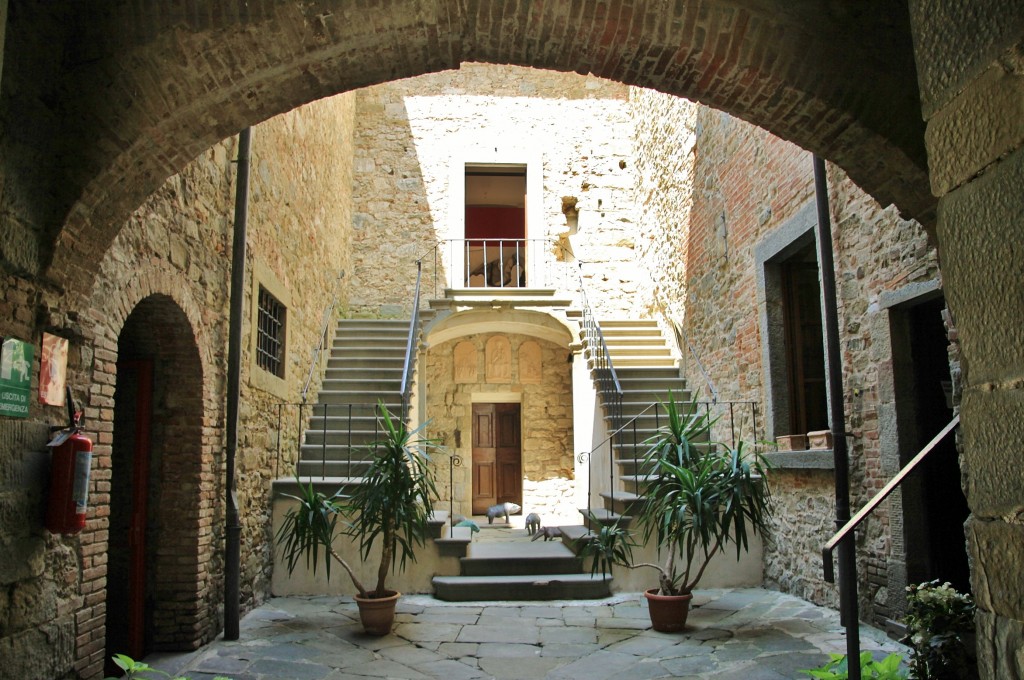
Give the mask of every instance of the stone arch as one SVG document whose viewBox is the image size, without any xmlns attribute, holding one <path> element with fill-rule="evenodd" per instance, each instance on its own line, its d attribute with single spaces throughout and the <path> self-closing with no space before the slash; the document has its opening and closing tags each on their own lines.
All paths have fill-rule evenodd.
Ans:
<svg viewBox="0 0 1024 680">
<path fill-rule="evenodd" d="M 110 510 L 107 595 L 107 656 L 128 646 L 134 654 L 166 649 L 192 649 L 205 641 L 208 611 L 203 595 L 210 585 L 203 581 L 209 568 L 213 502 L 213 487 L 204 476 L 212 466 L 205 453 L 203 368 L 195 335 L 185 312 L 170 296 L 158 293 L 144 296 L 129 312 L 118 333 L 111 451 Z M 133 638 L 133 629 L 142 634 Z"/>
<path fill-rule="evenodd" d="M 64 220 L 46 254 L 48 276 L 57 283 L 79 285 L 92 279 L 87 264 L 107 249 L 130 210 L 207 147 L 244 127 L 313 100 L 371 84 L 456 67 L 464 60 L 583 72 L 694 99 L 745 119 L 834 161 L 883 205 L 894 203 L 907 215 L 930 222 L 934 201 L 929 192 L 915 68 L 907 12 L 851 10 L 831 4 L 795 8 L 789 3 L 719 0 L 678 4 L 650 0 L 622 5 L 559 0 L 543 3 L 458 3 L 447 0 L 394 0 L 365 4 L 285 0 L 257 4 L 230 0 L 225 7 L 197 0 L 188 9 L 137 17 L 125 8 L 78 22 L 85 34 L 70 41 L 68 61 L 80 66 L 62 74 L 62 88 L 77 107 L 60 124 L 65 138 L 78 140 L 79 168 L 59 190 Z M 58 26 L 68 18 L 49 7 L 23 10 Z M 87 12 L 81 4 L 68 2 L 67 13 Z"/>
</svg>

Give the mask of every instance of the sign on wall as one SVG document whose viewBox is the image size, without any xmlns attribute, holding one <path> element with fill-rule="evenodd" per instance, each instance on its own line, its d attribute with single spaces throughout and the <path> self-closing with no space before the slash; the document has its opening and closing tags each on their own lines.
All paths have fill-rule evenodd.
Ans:
<svg viewBox="0 0 1024 680">
<path fill-rule="evenodd" d="M 6 338 L 3 343 L 0 355 L 0 415 L 23 418 L 27 418 L 29 414 L 29 398 L 31 374 L 34 352 L 34 347 L 30 343 L 13 338 Z"/>
<path fill-rule="evenodd" d="M 66 371 L 69 341 L 64 338 L 47 333 L 43 333 L 39 383 L 39 403 L 56 406 L 63 406 L 65 402 Z"/>
</svg>

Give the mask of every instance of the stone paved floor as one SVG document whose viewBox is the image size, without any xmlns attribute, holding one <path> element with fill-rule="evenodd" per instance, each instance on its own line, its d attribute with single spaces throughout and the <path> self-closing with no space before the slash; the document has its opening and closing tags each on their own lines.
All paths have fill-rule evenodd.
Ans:
<svg viewBox="0 0 1024 680">
<path fill-rule="evenodd" d="M 218 640 L 193 653 L 153 655 L 145 660 L 154 667 L 197 680 L 222 674 L 235 680 L 341 680 L 351 678 L 444 678 L 448 680 L 483 678 L 520 679 L 532 678 L 637 680 L 675 677 L 726 680 L 767 680 L 805 678 L 796 671 L 825 663 L 830 652 L 845 653 L 845 640 L 837 613 L 785 594 L 759 589 L 699 590 L 684 633 L 664 634 L 651 631 L 643 597 L 633 593 L 598 601 L 566 602 L 443 603 L 425 595 L 402 597 L 393 634 L 382 638 L 363 635 L 352 598 L 322 597 L 275 598 L 248 614 L 242 621 L 239 642 Z M 879 656 L 906 649 L 875 629 L 861 626 L 862 648 Z"/>
</svg>

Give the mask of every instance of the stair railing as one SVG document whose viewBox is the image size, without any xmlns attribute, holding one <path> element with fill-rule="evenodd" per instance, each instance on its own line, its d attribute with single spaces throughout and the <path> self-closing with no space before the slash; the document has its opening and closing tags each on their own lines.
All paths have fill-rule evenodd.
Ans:
<svg viewBox="0 0 1024 680">
<path fill-rule="evenodd" d="M 845 539 L 905 480 L 907 476 L 917 468 L 942 440 L 959 425 L 960 415 L 958 414 L 917 454 L 866 504 L 852 517 L 844 525 L 825 545 L 822 551 L 824 578 L 828 583 L 835 583 L 833 556 L 834 549 Z"/>
<path fill-rule="evenodd" d="M 408 422 L 413 378 L 415 368 L 416 352 L 416 340 L 419 329 L 420 299 L 420 292 L 422 273 L 422 260 L 417 260 L 417 273 L 412 315 L 407 340 L 405 357 L 400 390 L 402 397 L 402 412 L 401 417 L 403 422 Z"/>
<path fill-rule="evenodd" d="M 639 491 L 639 479 L 644 473 L 639 464 L 646 452 L 648 438 L 661 428 L 664 416 L 664 405 L 660 402 L 653 402 L 636 415 L 624 421 L 590 451 L 579 454 L 577 458 L 581 464 L 607 458 L 611 467 L 608 498 L 614 509 L 616 487 L 616 461 L 621 460 L 631 460 L 634 467 L 634 481 Z M 734 449 L 740 441 L 749 442 L 762 441 L 764 436 L 758 416 L 759 401 L 717 401 L 701 400 L 694 402 L 695 413 L 701 412 L 715 426 L 708 443 L 727 443 Z M 592 503 L 594 498 L 593 475 L 588 473 L 587 513 L 589 517 L 593 509 Z M 640 430 L 639 422 L 644 416 L 654 416 L 654 432 Z M 627 475 L 619 474 L 618 481 L 622 483 Z M 631 452 L 632 458 L 622 455 Z M 614 456 L 616 451 L 620 453 L 619 457 Z"/>
<path fill-rule="evenodd" d="M 313 350 L 311 364 L 301 392 L 301 403 L 307 404 L 308 392 L 312 383 L 312 379 L 319 364 L 320 358 L 327 343 L 327 337 L 331 321 L 334 319 L 334 312 L 339 298 L 338 287 L 344 275 L 344 271 L 342 271 L 337 278 L 334 292 L 331 303 L 327 307 L 324 312 L 317 345 Z"/>
<path fill-rule="evenodd" d="M 623 392 L 604 337 L 599 324 L 589 303 L 583 279 L 581 262 L 577 270 L 582 318 L 582 328 L 586 342 L 587 354 L 592 365 L 591 370 L 598 387 L 598 394 L 612 424 L 614 434 L 622 431 L 622 410 Z M 609 491 L 612 495 L 612 503 L 614 503 L 614 445 L 609 448 Z M 592 474 L 594 459 L 591 452 L 588 462 L 588 480 L 592 479 Z M 591 510 L 588 492 L 588 512 Z"/>
</svg>

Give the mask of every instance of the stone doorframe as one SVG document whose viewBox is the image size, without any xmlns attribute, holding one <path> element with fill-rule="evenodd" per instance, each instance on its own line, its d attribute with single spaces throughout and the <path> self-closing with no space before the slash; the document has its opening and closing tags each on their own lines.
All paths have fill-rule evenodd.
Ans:
<svg viewBox="0 0 1024 680">
<path fill-rule="evenodd" d="M 897 358 L 893 334 L 894 313 L 940 296 L 942 292 L 940 280 L 910 283 L 894 291 L 880 293 L 877 314 L 873 315 L 871 334 L 877 341 L 877 346 L 885 349 L 886 355 L 878 361 L 878 396 L 879 444 L 882 473 L 885 480 L 893 478 L 901 468 L 901 452 L 913 446 L 907 439 L 912 433 L 912 428 L 902 427 L 897 401 L 898 396 L 895 366 Z M 907 558 L 903 510 L 904 506 L 902 489 L 897 487 L 889 498 L 889 533 L 890 549 L 887 561 L 886 588 L 886 604 L 891 619 L 901 619 L 906 612 Z"/>
</svg>

